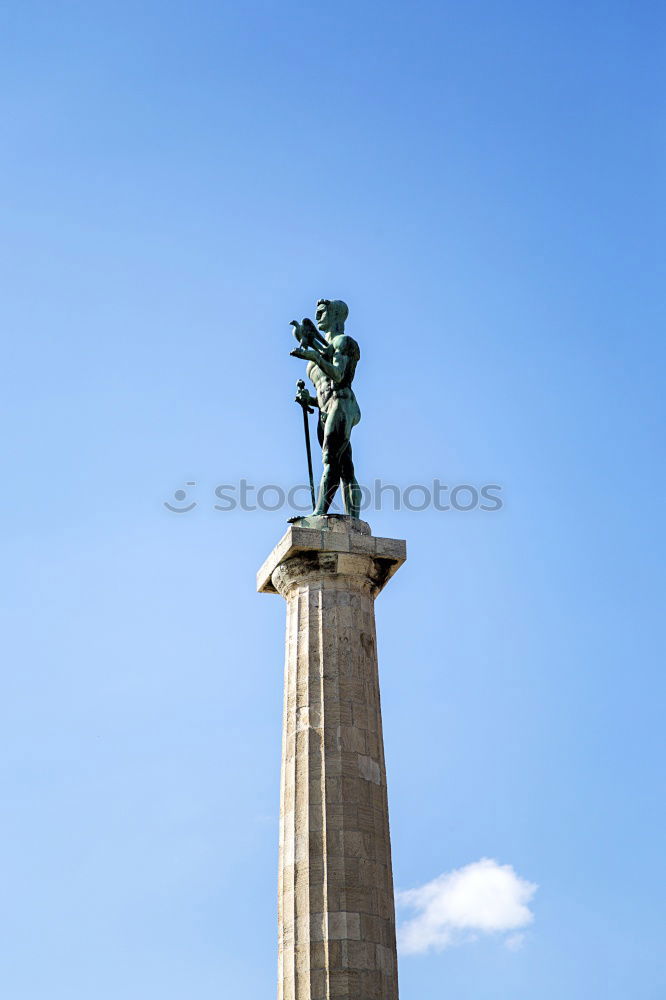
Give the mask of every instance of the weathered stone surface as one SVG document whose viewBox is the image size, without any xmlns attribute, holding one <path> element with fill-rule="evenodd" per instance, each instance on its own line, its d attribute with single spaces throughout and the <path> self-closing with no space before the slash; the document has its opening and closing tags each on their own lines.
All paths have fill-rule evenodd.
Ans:
<svg viewBox="0 0 666 1000">
<path fill-rule="evenodd" d="M 279 1000 L 398 1000 L 394 905 L 388 811 L 376 645 L 374 598 L 406 557 L 405 542 L 371 537 L 365 523 L 345 518 L 308 517 L 308 526 L 293 524 L 258 573 L 258 590 L 282 595 L 287 600 L 287 617 L 279 863 Z"/>
<path fill-rule="evenodd" d="M 317 516 L 311 515 L 300 519 L 293 523 L 257 573 L 257 590 L 266 593 L 276 593 L 277 589 L 272 577 L 278 566 L 298 554 L 317 554 L 330 557 L 326 564 L 328 573 L 334 575 L 349 572 L 358 576 L 359 569 L 354 561 L 344 559 L 345 555 L 364 555 L 373 558 L 373 597 L 379 592 L 406 559 L 406 544 L 404 540 L 371 537 L 369 526 L 366 522 L 340 515 Z"/>
</svg>

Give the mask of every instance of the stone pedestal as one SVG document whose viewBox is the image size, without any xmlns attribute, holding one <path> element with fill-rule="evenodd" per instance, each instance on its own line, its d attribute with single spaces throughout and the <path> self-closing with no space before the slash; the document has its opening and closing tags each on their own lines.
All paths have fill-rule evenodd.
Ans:
<svg viewBox="0 0 666 1000">
<path fill-rule="evenodd" d="M 287 615 L 279 859 L 279 1000 L 398 1000 L 393 883 L 374 615 L 374 599 L 406 557 L 405 541 L 372 537 L 366 522 L 334 516 L 300 518 L 288 531 L 259 571 L 257 585 L 260 592 L 281 594 L 287 600 Z"/>
</svg>

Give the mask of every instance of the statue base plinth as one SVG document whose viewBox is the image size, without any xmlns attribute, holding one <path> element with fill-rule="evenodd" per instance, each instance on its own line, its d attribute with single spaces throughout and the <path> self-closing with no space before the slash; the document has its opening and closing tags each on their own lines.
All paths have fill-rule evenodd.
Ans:
<svg viewBox="0 0 666 1000">
<path fill-rule="evenodd" d="M 374 537 L 367 522 L 344 515 L 310 515 L 295 520 L 257 573 L 257 591 L 264 593 L 278 593 L 272 577 L 275 571 L 282 564 L 300 554 L 366 556 L 366 563 L 357 565 L 356 570 L 362 575 L 366 567 L 371 576 L 375 589 L 372 596 L 376 596 L 406 559 L 406 544 L 404 540 Z M 351 562 L 343 559 L 339 566 L 331 563 L 327 575 L 344 572 L 344 567 L 351 568 Z"/>
<path fill-rule="evenodd" d="M 335 514 L 317 515 L 313 514 L 302 516 L 295 516 L 288 519 L 288 523 L 292 524 L 298 527 L 310 528 L 316 530 L 325 530 L 341 532 L 355 531 L 365 535 L 371 535 L 371 530 L 368 523 L 359 519 L 346 514 Z"/>
</svg>

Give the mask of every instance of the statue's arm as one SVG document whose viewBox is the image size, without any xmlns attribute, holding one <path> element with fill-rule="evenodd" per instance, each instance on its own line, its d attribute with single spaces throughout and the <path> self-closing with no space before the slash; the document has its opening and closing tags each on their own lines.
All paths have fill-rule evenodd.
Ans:
<svg viewBox="0 0 666 1000">
<path fill-rule="evenodd" d="M 318 367 L 336 383 L 342 381 L 347 370 L 348 359 L 340 350 L 336 349 L 331 358 L 325 357 L 319 350 L 313 347 L 305 349 L 297 349 L 291 352 L 291 355 L 305 360 L 314 362 Z"/>
</svg>

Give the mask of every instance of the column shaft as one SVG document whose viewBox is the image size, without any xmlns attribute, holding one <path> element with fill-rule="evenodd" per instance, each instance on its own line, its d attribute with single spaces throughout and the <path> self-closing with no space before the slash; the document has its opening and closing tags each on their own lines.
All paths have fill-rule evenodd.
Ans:
<svg viewBox="0 0 666 1000">
<path fill-rule="evenodd" d="M 270 580 L 262 589 L 280 592 L 287 602 L 279 862 L 279 1000 L 398 1000 L 394 902 L 387 794 L 375 630 L 374 597 L 404 558 L 378 557 L 375 550 L 380 542 L 403 545 L 392 540 L 353 538 L 355 547 L 364 551 L 346 554 L 328 549 L 343 542 L 310 530 L 317 539 L 308 551 L 289 549 L 271 565 Z"/>
</svg>

